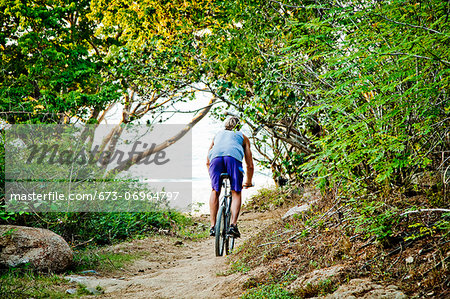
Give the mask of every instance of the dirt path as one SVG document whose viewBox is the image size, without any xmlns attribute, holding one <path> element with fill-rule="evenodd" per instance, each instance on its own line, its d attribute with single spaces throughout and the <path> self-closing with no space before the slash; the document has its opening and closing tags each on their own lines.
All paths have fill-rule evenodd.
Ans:
<svg viewBox="0 0 450 299">
<path fill-rule="evenodd" d="M 138 260 L 122 272 L 120 277 L 116 276 L 108 277 L 104 274 L 90 277 L 84 281 L 78 281 L 88 287 L 100 286 L 105 292 L 103 297 L 110 298 L 237 298 L 241 293 L 239 282 L 242 275 L 238 273 L 225 275 L 229 268 L 226 257 L 215 257 L 213 244 L 215 238 L 194 242 L 184 242 L 181 246 L 178 240 L 161 237 L 135 241 L 117 246 L 114 250 L 133 253 L 135 249 L 153 251 L 153 253 Z M 278 217 L 280 213 L 248 213 L 241 216 L 239 223 L 239 228 L 244 238 L 237 240 L 237 246 L 242 245 L 247 235 L 254 234 L 270 222 L 273 218 Z"/>
</svg>

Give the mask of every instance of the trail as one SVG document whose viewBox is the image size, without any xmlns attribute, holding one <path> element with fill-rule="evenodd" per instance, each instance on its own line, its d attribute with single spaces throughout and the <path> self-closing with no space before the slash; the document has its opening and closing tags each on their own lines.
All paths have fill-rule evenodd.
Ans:
<svg viewBox="0 0 450 299">
<path fill-rule="evenodd" d="M 126 268 L 121 277 L 92 276 L 82 283 L 89 287 L 101 286 L 105 293 L 102 297 L 109 298 L 238 298 L 242 292 L 238 282 L 243 278 L 241 273 L 228 274 L 229 265 L 226 263 L 227 257 L 216 257 L 214 251 L 214 237 L 206 240 L 194 242 L 185 242 L 180 246 L 173 245 L 173 240 L 168 244 L 167 240 L 150 238 L 143 240 L 138 240 L 132 244 L 126 245 L 120 249 L 132 253 L 134 248 L 153 250 L 154 254 L 138 260 L 131 266 Z M 236 246 L 242 245 L 247 237 L 261 229 L 275 217 L 279 217 L 279 213 L 248 213 L 241 216 L 238 224 L 243 238 L 237 239 Z"/>
</svg>

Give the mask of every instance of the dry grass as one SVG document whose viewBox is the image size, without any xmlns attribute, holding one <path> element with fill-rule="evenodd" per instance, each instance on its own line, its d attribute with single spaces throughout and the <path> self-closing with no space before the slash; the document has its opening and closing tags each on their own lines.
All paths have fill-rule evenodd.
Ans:
<svg viewBox="0 0 450 299">
<path fill-rule="evenodd" d="M 427 224 L 432 225 L 439 217 L 432 215 L 415 214 L 401 219 L 393 224 L 391 236 L 380 241 L 366 234 L 358 233 L 351 218 L 357 215 L 347 207 L 340 206 L 330 197 L 325 196 L 308 211 L 299 216 L 285 221 L 277 220 L 260 233 L 249 239 L 239 252 L 232 257 L 232 263 L 238 269 L 245 269 L 250 278 L 243 284 L 244 289 L 270 284 L 282 284 L 311 271 L 336 265 L 344 265 L 346 274 L 340 277 L 341 281 L 333 282 L 334 288 L 352 278 L 367 277 L 382 284 L 395 284 L 405 293 L 412 296 L 441 298 L 450 297 L 450 273 L 449 269 L 450 255 L 450 245 L 448 231 L 432 228 L 426 228 Z M 401 208 L 413 206 L 419 202 L 423 204 L 424 198 L 391 198 L 389 205 Z M 301 297 L 315 296 L 324 290 L 306 290 L 296 294 Z M 299 196 L 292 198 L 292 205 L 303 203 L 305 199 Z M 422 236 L 410 237 L 419 230 L 425 232 Z M 269 197 L 279 196 L 279 189 Z M 422 223 L 422 229 L 411 224 Z M 325 289 L 325 293 L 332 292 L 335 288 Z"/>
</svg>

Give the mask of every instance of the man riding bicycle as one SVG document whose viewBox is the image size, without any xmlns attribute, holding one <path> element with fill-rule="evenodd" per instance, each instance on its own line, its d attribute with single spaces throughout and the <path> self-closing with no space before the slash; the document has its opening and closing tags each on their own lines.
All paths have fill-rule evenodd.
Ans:
<svg viewBox="0 0 450 299">
<path fill-rule="evenodd" d="M 214 138 L 208 153 L 207 160 L 207 166 L 211 180 L 212 188 L 210 199 L 210 219 L 211 223 L 210 236 L 214 236 L 215 232 L 214 228 L 216 221 L 216 217 L 219 205 L 219 198 L 221 186 L 220 177 L 221 173 L 228 173 L 230 177 L 232 198 L 231 211 L 232 214 L 230 227 L 227 233 L 237 238 L 241 236 L 237 226 L 237 220 L 241 205 L 241 190 L 252 186 L 252 179 L 254 170 L 252 154 L 250 148 L 250 141 L 243 133 L 239 131 L 241 126 L 238 117 L 233 116 L 225 122 L 225 130 L 218 132 Z M 242 165 L 243 158 L 245 158 L 247 172 L 246 177 L 246 181 L 242 185 L 244 171 Z"/>
</svg>

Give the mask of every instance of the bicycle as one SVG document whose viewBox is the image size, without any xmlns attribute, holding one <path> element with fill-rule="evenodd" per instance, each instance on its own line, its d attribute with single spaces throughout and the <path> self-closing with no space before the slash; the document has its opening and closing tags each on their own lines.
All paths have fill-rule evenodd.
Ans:
<svg viewBox="0 0 450 299">
<path fill-rule="evenodd" d="M 222 256 L 225 248 L 226 255 L 230 254 L 234 247 L 235 239 L 233 236 L 227 234 L 228 229 L 230 225 L 231 217 L 231 202 L 232 202 L 230 177 L 228 173 L 222 173 L 220 177 L 221 182 L 224 189 L 224 194 L 221 201 L 217 215 L 215 227 L 215 250 L 216 256 Z"/>
</svg>

